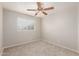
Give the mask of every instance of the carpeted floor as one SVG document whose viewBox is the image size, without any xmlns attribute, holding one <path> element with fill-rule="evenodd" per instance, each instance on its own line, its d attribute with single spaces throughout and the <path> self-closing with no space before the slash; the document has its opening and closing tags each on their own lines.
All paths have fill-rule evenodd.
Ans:
<svg viewBox="0 0 79 59">
<path fill-rule="evenodd" d="M 47 43 L 43 41 L 37 41 L 39 42 L 34 42 L 27 44 L 22 45 L 14 47 L 4 49 L 3 54 L 3 56 L 78 56 L 79 54 L 76 53 L 66 49 L 61 48 L 57 46 Z"/>
</svg>

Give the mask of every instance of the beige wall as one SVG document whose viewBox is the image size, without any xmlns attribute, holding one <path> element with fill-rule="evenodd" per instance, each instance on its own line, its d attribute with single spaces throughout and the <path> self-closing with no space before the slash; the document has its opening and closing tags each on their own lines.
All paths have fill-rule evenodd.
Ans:
<svg viewBox="0 0 79 59">
<path fill-rule="evenodd" d="M 4 41 L 3 47 L 7 47 L 14 46 L 21 44 L 27 43 L 33 41 L 39 40 L 40 36 L 40 21 L 39 23 L 40 19 L 39 18 L 31 17 L 33 16 L 23 15 L 21 14 L 16 12 L 4 9 L 4 14 L 3 12 L 4 16 L 4 20 L 3 18 L 4 22 L 3 20 L 4 24 L 4 38 L 3 43 Z M 33 31 L 17 31 L 17 26 L 16 28 L 17 22 L 16 24 L 17 20 L 18 17 L 20 17 L 27 20 L 34 20 L 35 22 L 35 30 Z"/>
<path fill-rule="evenodd" d="M 2 25 L 3 21 L 2 23 L 2 16 L 3 18 L 2 12 L 2 8 L 0 4 L 0 54 L 1 56 L 2 48 L 2 39 L 3 33 L 2 29 L 3 31 L 2 27 L 3 29 Z"/>
<path fill-rule="evenodd" d="M 55 43 L 55 44 L 63 46 L 74 50 L 77 50 L 78 46 L 77 45 L 77 40 L 78 42 L 77 37 L 77 7 L 75 3 L 54 3 L 54 5 L 56 8 L 56 10 L 52 12 L 55 12 L 49 16 L 42 19 L 42 24 L 43 28 L 42 26 L 43 30 L 42 28 L 43 32 L 42 30 L 43 34 L 42 32 L 43 36 L 41 36 L 45 39 L 43 40 L 49 41 L 47 42 Z"/>
<path fill-rule="evenodd" d="M 78 39 L 78 51 L 79 49 L 79 3 L 76 5 L 78 5 L 78 9 L 77 12 L 78 10 L 77 16 L 78 14 L 78 22 L 76 23 L 78 23 L 77 27 L 78 25 L 78 30 L 77 28 L 78 33 L 77 37 Z"/>
</svg>

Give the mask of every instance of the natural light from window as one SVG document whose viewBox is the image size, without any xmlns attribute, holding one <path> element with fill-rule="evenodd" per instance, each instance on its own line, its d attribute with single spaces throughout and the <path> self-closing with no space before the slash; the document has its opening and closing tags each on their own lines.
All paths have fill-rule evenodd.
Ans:
<svg viewBox="0 0 79 59">
<path fill-rule="evenodd" d="M 30 30 L 34 30 L 34 20 L 31 20 L 27 19 L 29 20 L 19 17 L 18 16 L 17 23 L 17 30 L 20 31 L 25 31 Z"/>
</svg>

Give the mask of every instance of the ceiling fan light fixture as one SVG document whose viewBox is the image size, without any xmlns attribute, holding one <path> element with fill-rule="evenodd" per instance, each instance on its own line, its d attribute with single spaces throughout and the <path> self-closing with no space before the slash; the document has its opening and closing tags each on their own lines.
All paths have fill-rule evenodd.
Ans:
<svg viewBox="0 0 79 59">
<path fill-rule="evenodd" d="M 37 9 L 27 9 L 27 11 L 39 11 L 35 13 L 35 16 L 38 15 L 39 12 L 41 12 L 45 15 L 48 15 L 45 11 L 51 10 L 55 8 L 53 7 L 44 8 L 42 5 L 45 5 L 41 2 L 37 2 Z"/>
</svg>

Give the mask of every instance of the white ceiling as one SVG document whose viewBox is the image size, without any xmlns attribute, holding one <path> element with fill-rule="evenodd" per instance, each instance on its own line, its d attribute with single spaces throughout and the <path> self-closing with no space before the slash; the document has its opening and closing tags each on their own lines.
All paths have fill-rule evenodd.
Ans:
<svg viewBox="0 0 79 59">
<path fill-rule="evenodd" d="M 27 11 L 27 9 L 36 9 L 37 7 L 37 6 L 36 2 L 5 2 L 1 3 L 0 4 L 2 4 L 3 8 L 4 8 L 14 11 L 18 12 L 29 15 L 34 16 L 36 12 L 37 11 Z M 43 2 L 44 4 L 45 9 L 46 8 L 52 6 L 54 6 L 53 3 L 49 2 Z M 40 13 L 35 17 L 44 17 L 46 15 L 44 15 L 41 13 Z M 49 14 L 50 14 L 54 12 L 54 10 L 49 10 L 51 11 L 45 11 Z"/>
<path fill-rule="evenodd" d="M 37 17 L 46 17 L 50 15 L 55 15 L 57 13 L 63 12 L 69 10 L 73 11 L 71 10 L 74 9 L 75 9 L 77 4 L 79 3 L 73 2 L 58 2 L 60 3 L 56 2 L 42 2 L 45 4 L 43 6 L 46 8 L 51 6 L 55 7 L 55 9 L 47 11 L 44 11 L 48 13 L 48 15 L 46 16 L 41 13 L 38 14 L 40 15 L 35 16 L 35 13 L 38 11 L 27 11 L 27 9 L 36 9 L 37 7 L 37 6 L 36 2 L 1 2 L 0 4 L 2 4 L 3 8 L 4 8 L 14 11 L 24 14 L 25 14 Z"/>
</svg>

